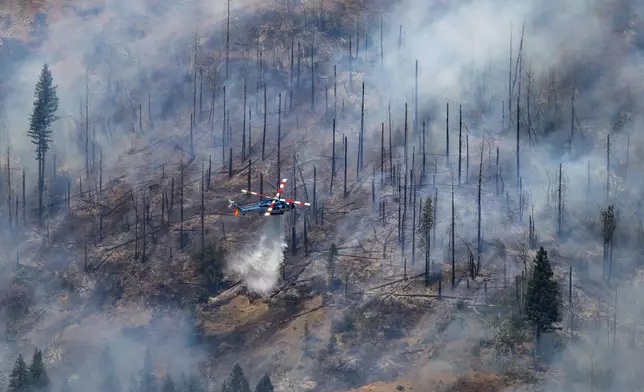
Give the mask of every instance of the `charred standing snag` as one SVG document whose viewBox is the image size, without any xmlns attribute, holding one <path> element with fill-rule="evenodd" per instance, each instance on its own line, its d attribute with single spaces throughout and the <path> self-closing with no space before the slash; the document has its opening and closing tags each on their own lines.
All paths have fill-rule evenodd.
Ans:
<svg viewBox="0 0 644 392">
<path fill-rule="evenodd" d="M 209 155 L 208 169 L 207 176 L 207 180 L 206 184 L 207 189 L 210 189 L 211 185 L 212 173 L 212 157 L 213 156 Z"/>
<path fill-rule="evenodd" d="M 229 148 L 229 156 L 228 173 L 228 177 L 229 179 L 232 178 L 233 172 L 232 174 L 233 164 L 233 147 Z"/>
<path fill-rule="evenodd" d="M 452 175 L 451 198 L 451 245 L 450 243 L 451 249 L 451 280 L 452 290 L 455 286 L 455 213 L 454 190 L 454 184 L 453 173 Z"/>
<path fill-rule="evenodd" d="M 418 97 L 419 69 L 419 63 L 417 59 L 416 58 L 415 65 L 415 78 L 414 101 L 414 120 L 413 131 L 414 135 L 417 135 L 418 131 Z"/>
<path fill-rule="evenodd" d="M 465 135 L 466 145 L 466 158 L 465 183 L 469 185 L 469 168 L 470 164 L 469 145 L 469 135 L 467 134 Z"/>
<path fill-rule="evenodd" d="M 347 168 L 348 162 L 347 147 L 348 143 L 346 135 L 344 138 L 344 189 L 343 194 L 345 199 L 348 195 L 347 190 Z"/>
<path fill-rule="evenodd" d="M 226 109 L 227 101 L 226 91 L 226 87 L 224 84 L 223 89 L 223 111 L 222 116 L 223 114 L 222 129 L 222 136 L 221 140 L 222 146 L 222 166 L 225 166 L 225 152 L 226 138 L 226 134 L 227 130 L 226 129 L 227 113 Z"/>
<path fill-rule="evenodd" d="M 316 217 L 317 215 L 317 206 L 316 202 L 317 198 L 316 196 L 317 186 L 317 170 L 315 166 L 314 165 L 313 172 L 313 204 L 312 202 L 313 212 Z"/>
<path fill-rule="evenodd" d="M 294 65 L 294 40 L 292 37 L 291 41 L 290 56 L 290 73 L 289 78 L 290 76 L 289 87 L 289 112 L 292 112 L 293 108 L 293 87 Z"/>
<path fill-rule="evenodd" d="M 562 235 L 563 208 L 562 189 L 562 165 L 560 162 L 559 166 L 558 175 L 557 201 L 557 231 L 558 237 Z"/>
<path fill-rule="evenodd" d="M 26 225 L 26 189 L 25 174 L 25 170 L 23 170 L 22 173 L 22 215 L 23 225 Z"/>
<path fill-rule="evenodd" d="M 381 67 L 384 67 L 384 51 L 383 47 L 384 43 L 383 36 L 383 18 L 381 15 L 380 22 L 380 63 Z"/>
<path fill-rule="evenodd" d="M 499 196 L 501 192 L 500 193 L 499 184 L 500 169 L 499 160 L 499 148 L 497 145 L 496 150 L 496 159 L 495 182 L 495 186 L 496 196 Z"/>
<path fill-rule="evenodd" d="M 608 203 L 610 194 L 610 153 L 611 149 L 610 134 L 608 134 L 607 137 L 606 161 L 606 203 Z"/>
<path fill-rule="evenodd" d="M 311 45 L 310 56 L 311 54 L 311 108 L 311 112 L 315 112 L 315 72 L 314 51 L 314 45 Z"/>
<path fill-rule="evenodd" d="M 246 155 L 246 117 L 247 95 L 247 83 L 245 78 L 244 77 L 243 94 L 243 113 L 242 136 L 242 140 L 241 161 L 245 161 Z"/>
<path fill-rule="evenodd" d="M 227 81 L 229 77 L 229 69 L 230 47 L 230 0 L 228 0 L 227 5 L 227 14 L 226 37 L 226 50 L 225 73 L 225 77 Z"/>
<path fill-rule="evenodd" d="M 277 141 L 277 183 L 279 184 L 281 180 L 281 102 L 282 104 L 281 97 L 281 92 L 279 95 L 278 118 Z"/>
<path fill-rule="evenodd" d="M 422 126 L 422 167 L 420 181 L 421 187 L 424 183 L 424 179 L 426 178 L 426 141 L 425 137 L 426 133 L 426 126 L 425 121 L 423 121 Z"/>
<path fill-rule="evenodd" d="M 301 63 L 301 59 L 302 53 L 300 40 L 299 42 L 298 40 L 297 49 L 298 56 L 297 61 L 297 81 L 296 86 L 298 91 L 300 88 L 300 75 Z"/>
<path fill-rule="evenodd" d="M 264 84 L 264 100 L 263 121 L 263 125 L 262 146 L 262 162 L 265 158 L 265 144 L 266 140 L 267 122 L 267 91 L 266 84 Z"/>
<path fill-rule="evenodd" d="M 388 109 L 388 114 L 389 136 L 389 162 L 390 181 L 393 185 L 394 181 L 394 171 L 393 158 L 392 137 L 392 127 L 391 110 L 391 106 L 389 102 Z"/>
<path fill-rule="evenodd" d="M 382 122 L 381 125 L 381 150 L 380 171 L 380 175 L 381 173 L 380 180 L 380 186 L 382 187 L 384 183 L 384 169 L 385 165 L 384 156 L 384 122 Z"/>
<path fill-rule="evenodd" d="M 334 117 L 332 127 L 332 159 L 331 166 L 332 170 L 331 177 L 331 183 L 332 185 L 333 178 L 336 174 L 336 120 Z"/>
<path fill-rule="evenodd" d="M 352 71 L 353 67 L 352 56 L 352 35 L 349 35 L 349 90 L 352 90 L 353 85 L 352 80 L 353 82 L 353 75 Z"/>
<path fill-rule="evenodd" d="M 449 143 L 450 145 L 449 136 L 449 103 L 446 103 L 446 126 L 445 130 L 446 136 L 446 163 L 449 167 Z"/>
<path fill-rule="evenodd" d="M 334 82 L 333 89 L 334 109 L 334 122 L 335 124 L 335 119 L 337 116 L 337 65 L 334 64 L 333 71 L 333 84 Z"/>
<path fill-rule="evenodd" d="M 181 163 L 180 182 L 180 232 L 179 247 L 181 250 L 184 246 L 184 164 L 182 159 Z M 229 171 L 230 174 L 230 168 Z M 232 151 L 231 155 L 232 156 Z"/>
<path fill-rule="evenodd" d="M 296 233 L 297 217 L 297 212 L 294 208 L 292 211 L 291 232 L 291 239 L 292 237 L 291 246 L 291 250 L 293 255 L 295 255 L 297 251 L 297 237 Z M 296 165 L 296 160 L 295 153 L 293 153 L 292 162 L 292 173 L 293 183 L 292 187 L 293 191 L 293 199 L 297 200 L 297 188 Z"/>
<path fill-rule="evenodd" d="M 406 102 L 405 105 L 404 126 L 404 157 L 405 173 L 407 173 L 408 165 L 408 110 L 408 106 Z"/>
<path fill-rule="evenodd" d="M 252 120 L 252 109 L 250 106 L 248 109 L 248 155 L 252 157 L 252 124 L 251 126 Z"/>
<path fill-rule="evenodd" d="M 413 200 L 412 223 L 412 266 L 415 265 L 415 260 L 416 242 L 415 238 L 416 230 L 416 194 L 415 183 L 413 173 L 413 169 L 411 169 L 411 185 L 410 185 L 413 196 Z"/>
<path fill-rule="evenodd" d="M 248 162 L 248 170 L 247 183 L 247 187 L 248 189 L 252 189 L 251 186 L 251 182 L 252 164 L 251 159 L 249 159 Z"/>
<path fill-rule="evenodd" d="M 475 274 L 477 276 L 480 271 L 481 264 L 482 244 L 481 232 L 482 222 L 482 180 L 483 172 L 483 153 L 484 145 L 481 141 L 481 150 L 479 172 L 478 184 L 477 201 L 477 264 Z"/>
<path fill-rule="evenodd" d="M 336 174 L 336 152 L 335 131 L 336 131 L 335 126 L 335 118 L 333 119 L 332 144 L 332 157 L 330 183 L 329 190 L 329 194 L 330 196 L 333 192 L 333 181 Z"/>
<path fill-rule="evenodd" d="M 462 163 L 462 128 L 463 124 L 462 119 L 462 107 L 463 106 L 459 105 L 459 131 L 458 152 L 458 184 L 459 188 L 461 185 Z"/>
<path fill-rule="evenodd" d="M 359 169 L 358 173 L 363 170 L 364 164 L 364 155 L 363 157 L 364 149 L 364 106 L 365 88 L 365 84 L 363 81 L 362 86 L 361 112 L 360 129 L 360 137 L 359 144 L 360 142 L 359 151 Z"/>
</svg>

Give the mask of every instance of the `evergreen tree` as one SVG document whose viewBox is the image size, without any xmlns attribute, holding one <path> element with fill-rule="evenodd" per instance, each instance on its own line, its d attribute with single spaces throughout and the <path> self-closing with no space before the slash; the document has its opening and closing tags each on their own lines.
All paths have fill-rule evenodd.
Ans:
<svg viewBox="0 0 644 392">
<path fill-rule="evenodd" d="M 46 392 L 50 390 L 50 382 L 42 357 L 42 352 L 40 349 L 36 348 L 33 355 L 31 363 L 29 367 L 29 382 L 30 390 L 36 392 Z"/>
<path fill-rule="evenodd" d="M 24 360 L 23 356 L 19 354 L 16 360 L 12 371 L 9 378 L 9 384 L 7 392 L 27 392 L 29 385 L 29 371 L 27 365 Z"/>
<path fill-rule="evenodd" d="M 420 232 L 424 239 L 425 261 L 425 285 L 428 286 L 429 284 L 430 256 L 431 246 L 430 242 L 431 236 L 431 231 L 434 225 L 434 210 L 432 200 L 430 196 L 425 201 L 421 218 Z"/>
<path fill-rule="evenodd" d="M 140 384 L 139 392 L 158 392 L 158 382 L 156 376 L 154 372 L 153 364 L 151 354 L 149 348 L 145 352 L 144 366 L 140 374 L 139 380 Z"/>
<path fill-rule="evenodd" d="M 117 375 L 113 357 L 109 348 L 107 345 L 103 349 L 99 361 L 99 373 L 101 374 L 100 391 L 103 392 L 121 392 L 121 385 Z"/>
<path fill-rule="evenodd" d="M 165 377 L 162 384 L 161 392 L 177 392 L 177 389 L 174 381 L 170 374 L 168 372 Z"/>
<path fill-rule="evenodd" d="M 39 223 L 42 227 L 43 219 L 43 204 L 45 161 L 49 146 L 52 141 L 52 133 L 51 126 L 58 118 L 57 113 L 59 100 L 57 96 L 57 86 L 53 86 L 53 76 L 47 64 L 44 65 L 35 88 L 34 97 L 33 110 L 30 120 L 28 135 L 32 142 L 36 147 L 36 159 L 38 163 L 38 205 Z"/>
<path fill-rule="evenodd" d="M 274 392 L 274 387 L 272 383 L 268 374 L 267 374 L 262 377 L 262 378 L 257 385 L 255 389 L 255 392 Z"/>
<path fill-rule="evenodd" d="M 239 364 L 235 364 L 235 365 L 227 382 L 227 388 L 224 392 L 251 392 L 248 380 L 247 379 L 242 368 Z"/>
<path fill-rule="evenodd" d="M 542 333 L 552 330 L 552 324 L 561 320 L 561 315 L 559 311 L 559 306 L 561 297 L 558 284 L 553 277 L 553 272 L 546 252 L 543 247 L 540 247 L 534 260 L 534 265 L 531 278 L 528 285 L 526 297 L 526 316 L 536 330 L 536 341 L 538 347 Z"/>
<path fill-rule="evenodd" d="M 333 289 L 335 274 L 336 258 L 338 254 L 338 250 L 336 245 L 332 242 L 327 258 L 327 267 L 329 275 L 330 284 Z"/>
</svg>

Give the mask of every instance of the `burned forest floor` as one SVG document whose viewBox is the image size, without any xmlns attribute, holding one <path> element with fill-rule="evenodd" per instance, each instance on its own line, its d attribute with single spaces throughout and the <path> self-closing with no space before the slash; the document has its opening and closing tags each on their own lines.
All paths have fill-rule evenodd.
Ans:
<svg viewBox="0 0 644 392">
<path fill-rule="evenodd" d="M 269 372 L 278 391 L 384 392 L 389 391 L 530 391 L 542 383 L 583 391 L 588 381 L 600 385 L 595 359 L 580 361 L 573 378 L 565 360 L 575 353 L 566 348 L 580 341 L 592 342 L 596 325 L 613 323 L 605 345 L 641 339 L 636 317 L 621 313 L 613 286 L 596 273 L 602 263 L 601 243 L 581 250 L 554 230 L 539 228 L 539 240 L 534 240 L 524 217 L 492 185 L 482 188 L 487 218 L 498 219 L 483 236 L 480 255 L 476 250 L 476 198 L 483 157 L 469 153 L 462 183 L 454 187 L 454 163 L 449 164 L 441 143 L 427 143 L 418 123 L 409 127 L 411 151 L 400 149 L 407 139 L 402 106 L 394 108 L 395 126 L 386 125 L 389 103 L 384 91 L 369 91 L 375 84 L 364 69 L 377 67 L 378 52 L 372 46 L 350 71 L 341 66 L 333 73 L 338 48 L 345 51 L 348 32 L 359 13 L 374 22 L 386 6 L 377 2 L 327 1 L 322 9 L 300 4 L 292 10 L 274 2 L 245 10 L 257 36 L 242 36 L 243 21 L 236 20 L 231 33 L 239 38 L 228 58 L 238 73 L 222 92 L 220 39 L 205 33 L 183 47 L 176 65 L 171 57 L 159 68 L 160 80 L 182 75 L 168 110 L 154 111 L 156 88 L 139 87 L 108 97 L 122 121 L 115 131 L 96 113 L 66 125 L 83 133 L 83 121 L 95 120 L 103 150 L 95 135 L 78 168 L 66 161 L 46 180 L 50 204 L 45 224 L 38 226 L 35 193 L 18 189 L 24 160 L 1 155 L 13 182 L 0 241 L 0 305 L 18 304 L 16 314 L 6 318 L 0 373 L 9 374 L 17 354 L 41 347 L 56 384 L 62 377 L 82 380 L 105 342 L 117 342 L 132 353 L 153 349 L 158 377 L 179 366 L 197 367 L 217 391 L 235 363 L 240 363 L 254 381 Z M 522 319 L 528 270 L 539 245 L 548 250 L 563 295 L 563 320 L 546 339 L 547 354 L 535 358 L 534 332 Z M 289 178 L 282 197 L 312 203 L 281 216 L 233 215 L 229 199 L 244 205 L 257 199 L 240 193 L 243 188 L 272 195 L 282 178 Z M 419 230 L 423 201 L 432 197 L 438 211 L 432 233 L 430 273 L 425 276 L 425 255 Z M 292 72 L 294 40 L 308 42 L 314 28 L 319 48 L 313 56 L 297 60 L 297 77 Z M 276 276 L 275 286 L 263 293 L 252 292 L 247 265 L 257 274 Z M 16 43 L 25 31 L 17 23 L 34 17 L 22 9 L 20 18 L 0 30 L 0 38 Z M 639 280 L 641 266 L 624 262 L 614 273 L 628 283 Z M 267 255 L 258 249 L 264 236 L 277 242 L 278 253 Z M 267 46 L 261 76 L 253 42 L 261 40 Z M 54 1 L 48 9 L 53 19 L 64 18 L 64 8 Z M 552 218 L 551 208 L 537 213 L 538 222 Z M 400 175 L 404 155 L 413 171 Z M 457 195 L 456 218 L 450 218 L 454 191 Z M 474 146 L 484 142 L 473 133 L 467 140 Z M 511 150 L 509 142 L 500 141 L 501 150 Z M 373 117 L 360 126 L 363 113 Z M 282 226 L 267 225 L 272 220 L 282 220 Z M 4 5 L 0 16 L 13 13 Z"/>
</svg>

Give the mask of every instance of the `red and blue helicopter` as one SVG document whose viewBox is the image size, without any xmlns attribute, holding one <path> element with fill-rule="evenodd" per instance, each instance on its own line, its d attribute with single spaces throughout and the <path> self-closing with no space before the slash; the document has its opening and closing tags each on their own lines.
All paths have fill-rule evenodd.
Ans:
<svg viewBox="0 0 644 392">
<path fill-rule="evenodd" d="M 255 212 L 262 213 L 266 216 L 277 215 L 283 215 L 286 211 L 294 209 L 296 205 L 299 206 L 310 206 L 310 203 L 287 199 L 279 198 L 286 184 L 287 180 L 285 177 L 281 182 L 276 192 L 275 196 L 271 196 L 248 190 L 242 189 L 241 192 L 247 194 L 261 197 L 263 200 L 257 203 L 241 206 L 234 201 L 229 199 L 229 207 L 232 207 L 235 216 L 244 215 L 249 212 Z"/>
</svg>

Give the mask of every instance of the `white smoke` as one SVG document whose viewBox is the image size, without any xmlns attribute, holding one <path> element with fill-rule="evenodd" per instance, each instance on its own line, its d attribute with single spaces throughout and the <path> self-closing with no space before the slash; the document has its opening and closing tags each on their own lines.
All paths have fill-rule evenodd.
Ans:
<svg viewBox="0 0 644 392">
<path fill-rule="evenodd" d="M 280 271 L 284 255 L 284 250 L 287 246 L 284 237 L 284 223 L 283 216 L 272 216 L 266 218 L 260 234 L 260 238 L 257 244 L 250 245 L 240 252 L 234 264 L 230 266 L 231 270 L 241 276 L 242 281 L 249 291 L 263 295 L 268 294 L 276 285 L 280 276 Z"/>
</svg>

